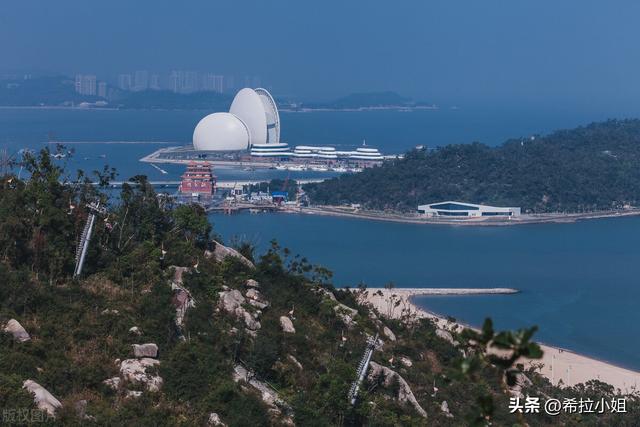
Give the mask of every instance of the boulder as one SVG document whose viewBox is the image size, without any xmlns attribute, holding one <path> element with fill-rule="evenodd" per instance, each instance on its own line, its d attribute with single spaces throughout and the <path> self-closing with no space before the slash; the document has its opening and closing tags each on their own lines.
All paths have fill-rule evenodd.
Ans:
<svg viewBox="0 0 640 427">
<path fill-rule="evenodd" d="M 119 313 L 119 311 L 115 309 L 106 309 L 101 312 L 102 315 L 107 315 L 111 314 L 114 315 L 118 315 Z"/>
<path fill-rule="evenodd" d="M 413 363 L 408 357 L 402 356 L 399 359 L 400 363 L 406 367 L 408 368 L 412 367 Z"/>
<path fill-rule="evenodd" d="M 246 326 L 248 330 L 256 331 L 260 329 L 261 325 L 259 321 L 255 320 L 253 316 L 248 312 L 245 310 L 241 308 L 242 312 L 242 319 L 243 319 Z"/>
<path fill-rule="evenodd" d="M 390 341 L 396 341 L 396 337 L 394 333 L 386 326 L 383 327 L 383 332 L 386 337 L 389 338 Z"/>
<path fill-rule="evenodd" d="M 249 304 L 261 310 L 268 307 L 269 303 L 260 292 L 260 291 L 254 288 L 250 288 L 245 295 L 248 300 Z"/>
<path fill-rule="evenodd" d="M 386 387 L 392 387 L 397 382 L 398 386 L 397 397 L 398 401 L 411 404 L 418 413 L 425 418 L 427 418 L 427 413 L 418 402 L 407 382 L 396 372 L 373 361 L 370 364 L 370 369 L 368 375 L 370 381 L 374 382 L 378 379 L 382 380 L 382 384 Z"/>
<path fill-rule="evenodd" d="M 129 333 L 135 335 L 139 336 L 142 335 L 142 331 L 138 326 L 134 326 L 129 329 Z"/>
<path fill-rule="evenodd" d="M 301 363 L 292 355 L 288 355 L 288 358 L 298 369 L 303 370 L 303 367 Z"/>
<path fill-rule="evenodd" d="M 254 264 L 236 250 L 232 248 L 223 245 L 216 241 L 212 241 L 215 246 L 214 251 L 205 251 L 205 257 L 209 258 L 213 257 L 217 261 L 221 262 L 228 257 L 232 257 L 237 259 L 244 264 L 252 269 L 255 268 Z"/>
<path fill-rule="evenodd" d="M 158 354 L 158 346 L 154 343 L 148 343 L 144 344 L 132 344 L 135 358 L 145 358 L 147 357 L 152 358 L 157 358 Z"/>
<path fill-rule="evenodd" d="M 345 305 L 341 303 L 339 303 L 333 307 L 336 314 L 348 327 L 352 326 L 355 322 L 353 320 L 358 313 L 358 311 Z"/>
<path fill-rule="evenodd" d="M 23 384 L 23 388 L 27 390 L 34 395 L 34 402 L 39 410 L 46 412 L 50 416 L 55 417 L 56 410 L 62 407 L 61 402 L 52 395 L 52 394 L 39 384 L 32 380 L 26 380 Z"/>
<path fill-rule="evenodd" d="M 143 384 L 148 390 L 153 392 L 158 391 L 162 387 L 163 379 L 159 376 L 146 371 L 147 369 L 155 367 L 159 365 L 160 361 L 150 358 L 144 358 L 140 359 L 126 359 L 122 361 L 120 368 L 120 374 L 125 380 L 135 384 Z"/>
<path fill-rule="evenodd" d="M 31 338 L 30 336 L 20 323 L 16 319 L 12 319 L 5 325 L 4 332 L 11 334 L 16 341 L 21 342 L 25 342 L 30 340 Z"/>
<path fill-rule="evenodd" d="M 183 281 L 183 274 L 190 271 L 190 267 L 171 266 L 169 267 L 174 269 L 174 273 L 173 282 L 174 283 L 178 285 L 182 285 Z"/>
<path fill-rule="evenodd" d="M 127 390 L 125 397 L 128 398 L 138 398 L 142 396 L 142 392 L 141 391 L 137 391 Z"/>
<path fill-rule="evenodd" d="M 441 405 L 441 409 L 445 416 L 449 418 L 453 418 L 453 414 L 450 412 L 447 401 L 443 401 Z"/>
<path fill-rule="evenodd" d="M 280 319 L 280 323 L 282 330 L 286 333 L 295 333 L 296 331 L 293 324 L 291 319 L 289 317 L 285 316 L 281 316 Z"/>
<path fill-rule="evenodd" d="M 248 279 L 245 284 L 245 287 L 250 288 L 260 289 L 260 283 L 253 279 Z"/>
<path fill-rule="evenodd" d="M 183 282 L 183 274 L 190 271 L 191 269 L 187 267 L 172 266 L 174 269 L 174 276 L 171 282 L 171 287 L 174 292 L 172 300 L 172 305 L 174 306 L 176 313 L 176 318 L 175 322 L 177 327 L 181 331 L 188 308 L 196 307 L 195 300 L 187 289 L 182 286 Z"/>
<path fill-rule="evenodd" d="M 236 309 L 242 307 L 242 304 L 246 302 L 240 291 L 234 289 L 234 290 L 225 291 L 219 292 L 219 296 L 220 296 L 218 304 L 219 308 L 231 314 L 235 313 Z"/>
<path fill-rule="evenodd" d="M 208 426 L 217 427 L 226 427 L 226 424 L 222 422 L 220 416 L 216 413 L 214 412 L 209 415 L 208 422 Z"/>
</svg>

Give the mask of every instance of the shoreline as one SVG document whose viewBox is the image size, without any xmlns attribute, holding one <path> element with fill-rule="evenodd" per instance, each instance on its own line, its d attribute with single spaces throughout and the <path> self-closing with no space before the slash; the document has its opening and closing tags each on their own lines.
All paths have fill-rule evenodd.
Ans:
<svg viewBox="0 0 640 427">
<path fill-rule="evenodd" d="M 573 223 L 586 220 L 637 216 L 640 215 L 640 208 L 633 208 L 624 210 L 566 214 L 559 213 L 539 214 L 526 214 L 516 219 L 475 219 L 455 220 L 428 218 L 423 218 L 416 215 L 410 215 L 380 212 L 376 211 L 359 211 L 331 206 L 318 206 L 316 207 L 301 207 L 294 211 L 301 214 L 331 216 L 400 223 L 431 225 L 442 225 L 471 227 L 476 226 L 511 226 L 533 224 L 552 223 L 556 224 L 565 223 Z"/>
<path fill-rule="evenodd" d="M 626 393 L 630 393 L 637 390 L 640 383 L 640 372 L 629 369 L 601 360 L 580 354 L 567 349 L 549 345 L 538 342 L 544 353 L 542 359 L 528 360 L 523 361 L 526 367 L 544 365 L 537 371 L 556 385 L 561 382 L 566 386 L 572 386 L 595 379 L 605 382 Z M 482 289 L 446 289 L 447 293 L 443 293 L 443 289 L 435 288 L 396 288 L 392 289 L 378 288 L 366 288 L 367 293 L 362 302 L 369 303 L 383 315 L 393 318 L 399 318 L 404 314 L 415 315 L 420 318 L 428 318 L 433 320 L 438 328 L 449 330 L 458 330 L 462 328 L 476 328 L 458 321 L 452 322 L 442 315 L 421 308 L 414 303 L 413 298 L 417 296 L 440 295 L 468 295 L 508 293 L 514 293 L 519 291 L 506 288 Z M 388 303 L 392 300 L 401 302 L 397 305 Z"/>
</svg>

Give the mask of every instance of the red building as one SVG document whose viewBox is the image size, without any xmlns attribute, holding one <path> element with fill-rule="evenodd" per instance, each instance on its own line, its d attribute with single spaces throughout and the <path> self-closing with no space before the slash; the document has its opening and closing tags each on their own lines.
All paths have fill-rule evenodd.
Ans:
<svg viewBox="0 0 640 427">
<path fill-rule="evenodd" d="M 191 162 L 182 176 L 179 192 L 184 195 L 197 196 L 212 196 L 215 191 L 216 179 L 209 164 L 204 162 Z"/>
</svg>

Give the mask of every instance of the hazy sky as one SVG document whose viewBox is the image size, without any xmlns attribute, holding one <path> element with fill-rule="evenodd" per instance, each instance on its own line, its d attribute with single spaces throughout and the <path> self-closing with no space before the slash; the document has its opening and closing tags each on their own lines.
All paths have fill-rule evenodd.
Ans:
<svg viewBox="0 0 640 427">
<path fill-rule="evenodd" d="M 597 108 L 635 108 L 640 100 L 640 1 L 534 0 L 450 0 L 376 1 L 344 0 L 180 1 L 113 0 L 101 2 L 82 0 L 2 0 L 0 7 L 0 69 L 33 69 L 68 73 L 89 72 L 105 77 L 139 69 L 167 72 L 172 69 L 187 69 L 225 73 L 261 75 L 264 83 L 280 94 L 291 94 L 307 98 L 325 98 L 357 91 L 392 90 L 415 98 L 445 105 L 509 105 Z"/>
</svg>

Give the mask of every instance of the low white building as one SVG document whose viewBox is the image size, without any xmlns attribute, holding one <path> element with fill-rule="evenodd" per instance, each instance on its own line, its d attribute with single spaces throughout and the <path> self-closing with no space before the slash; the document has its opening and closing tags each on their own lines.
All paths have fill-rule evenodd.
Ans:
<svg viewBox="0 0 640 427">
<path fill-rule="evenodd" d="M 428 217 L 439 217 L 455 219 L 476 218 L 486 217 L 487 218 L 508 218 L 520 216 L 521 212 L 521 208 L 517 207 L 499 207 L 454 201 L 446 201 L 435 203 L 422 205 L 418 206 L 418 213 Z"/>
</svg>

